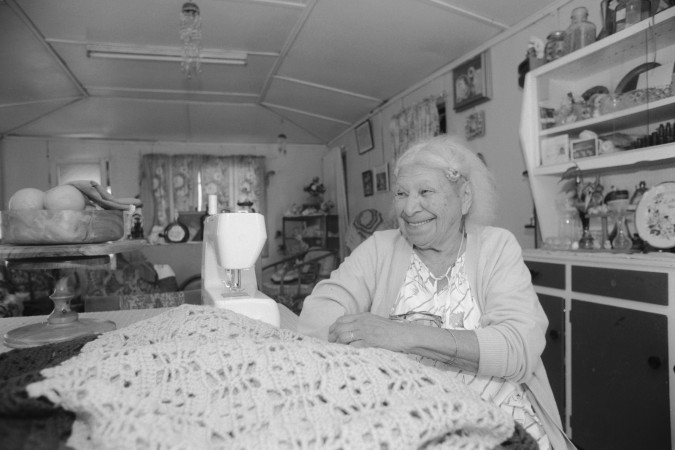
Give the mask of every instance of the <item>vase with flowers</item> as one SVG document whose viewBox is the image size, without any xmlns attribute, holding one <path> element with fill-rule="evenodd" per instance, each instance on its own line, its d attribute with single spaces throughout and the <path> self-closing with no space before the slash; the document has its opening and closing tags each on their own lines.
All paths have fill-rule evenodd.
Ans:
<svg viewBox="0 0 675 450">
<path fill-rule="evenodd" d="M 305 208 L 315 208 L 319 210 L 323 201 L 322 195 L 326 192 L 326 188 L 320 181 L 320 177 L 313 177 L 310 183 L 302 189 L 308 194 L 305 204 Z"/>
</svg>

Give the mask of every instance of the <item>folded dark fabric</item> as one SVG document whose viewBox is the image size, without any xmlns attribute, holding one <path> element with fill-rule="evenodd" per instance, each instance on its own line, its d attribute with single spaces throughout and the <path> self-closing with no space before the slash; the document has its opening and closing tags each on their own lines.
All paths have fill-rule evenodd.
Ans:
<svg viewBox="0 0 675 450">
<path fill-rule="evenodd" d="M 86 336 L 65 342 L 24 349 L 17 349 L 0 354 L 0 433 L 3 450 L 56 449 L 68 438 L 75 415 L 61 408 L 57 408 L 45 398 L 30 398 L 25 389 L 28 384 L 44 379 L 40 373 L 42 369 L 55 366 L 76 355 L 85 344 L 93 340 L 97 336 Z"/>
</svg>

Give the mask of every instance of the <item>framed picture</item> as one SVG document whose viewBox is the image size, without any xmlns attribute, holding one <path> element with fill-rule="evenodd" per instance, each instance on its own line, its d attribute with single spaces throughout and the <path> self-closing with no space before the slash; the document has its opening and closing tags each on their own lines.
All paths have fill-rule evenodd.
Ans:
<svg viewBox="0 0 675 450">
<path fill-rule="evenodd" d="M 389 185 L 388 164 L 384 164 L 384 165 L 376 167 L 374 170 L 375 184 L 375 192 L 385 192 L 389 190 Z"/>
<path fill-rule="evenodd" d="M 357 146 L 359 154 L 362 154 L 374 148 L 374 144 L 373 140 L 372 129 L 370 120 L 366 120 L 366 121 L 357 126 L 355 130 L 356 134 Z"/>
<path fill-rule="evenodd" d="M 491 85 L 489 61 L 489 52 L 485 51 L 453 69 L 454 103 L 454 111 L 461 111 L 490 99 L 491 95 Z"/>
<path fill-rule="evenodd" d="M 566 162 L 570 160 L 569 149 L 569 138 L 567 134 L 564 134 L 555 136 L 542 141 L 541 152 L 541 165 L 548 165 Z"/>
<path fill-rule="evenodd" d="M 485 111 L 481 111 L 470 114 L 467 118 L 465 129 L 465 136 L 467 140 L 471 140 L 475 138 L 485 136 Z"/>
<path fill-rule="evenodd" d="M 570 141 L 570 148 L 572 159 L 578 159 L 590 157 L 598 155 L 598 138 L 591 138 L 589 139 L 579 139 Z"/>
<path fill-rule="evenodd" d="M 374 185 L 373 172 L 371 169 L 366 171 L 362 172 L 362 177 L 364 197 L 368 197 L 373 195 L 374 191 Z"/>
</svg>

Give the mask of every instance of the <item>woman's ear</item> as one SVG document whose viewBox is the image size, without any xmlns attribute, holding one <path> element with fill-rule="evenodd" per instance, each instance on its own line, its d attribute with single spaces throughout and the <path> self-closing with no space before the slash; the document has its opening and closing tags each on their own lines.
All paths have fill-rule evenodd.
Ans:
<svg viewBox="0 0 675 450">
<path fill-rule="evenodd" d="M 461 189 L 461 193 L 462 213 L 464 215 L 468 214 L 470 208 L 472 204 L 473 198 L 473 189 L 472 185 L 470 181 L 466 181 L 463 185 Z"/>
</svg>

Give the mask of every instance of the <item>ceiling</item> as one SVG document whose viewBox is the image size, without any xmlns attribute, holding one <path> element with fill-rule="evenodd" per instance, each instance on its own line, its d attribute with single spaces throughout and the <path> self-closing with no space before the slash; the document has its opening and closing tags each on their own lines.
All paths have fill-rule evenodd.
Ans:
<svg viewBox="0 0 675 450">
<path fill-rule="evenodd" d="M 202 12 L 202 50 L 246 52 L 247 58 L 244 66 L 204 64 L 201 73 L 188 80 L 177 62 L 93 58 L 89 55 L 87 45 L 112 44 L 138 47 L 170 47 L 180 51 L 179 16 L 183 0 L 0 0 L 0 136 L 67 137 L 157 141 L 273 143 L 282 132 L 292 144 L 326 144 L 377 107 L 556 0 L 195 0 Z"/>
</svg>

